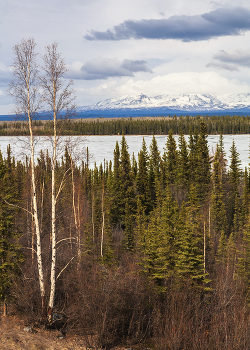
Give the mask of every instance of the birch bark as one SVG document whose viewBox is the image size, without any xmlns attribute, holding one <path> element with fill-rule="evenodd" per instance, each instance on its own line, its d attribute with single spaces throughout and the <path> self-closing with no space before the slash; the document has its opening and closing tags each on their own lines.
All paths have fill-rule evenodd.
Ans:
<svg viewBox="0 0 250 350">
<path fill-rule="evenodd" d="M 10 84 L 9 93 L 14 97 L 16 108 L 15 112 L 16 116 L 26 120 L 28 122 L 28 126 L 30 138 L 30 145 L 31 157 L 30 159 L 31 175 L 32 205 L 33 203 L 32 214 L 35 226 L 36 240 L 36 252 L 38 269 L 38 273 L 42 306 L 42 311 L 44 315 L 45 306 L 44 302 L 45 292 L 44 274 L 43 269 L 42 255 L 41 236 L 38 216 L 37 193 L 35 177 L 34 146 L 33 123 L 33 119 L 41 106 L 41 100 L 38 91 L 39 86 L 38 79 L 38 67 L 36 61 L 35 44 L 34 39 L 27 39 L 29 40 L 24 40 L 19 44 L 15 45 L 13 50 L 15 55 L 13 67 L 14 80 Z"/>
<path fill-rule="evenodd" d="M 101 207 L 102 211 L 102 220 L 101 237 L 101 249 L 100 254 L 101 252 L 101 256 L 103 259 L 103 252 L 104 236 L 104 232 L 105 222 L 104 205 L 104 182 L 103 182 L 102 199 Z"/>
<path fill-rule="evenodd" d="M 52 74 L 53 84 L 53 118 L 54 128 L 53 145 L 52 168 L 51 201 L 52 201 L 51 212 L 51 252 L 52 256 L 51 265 L 51 285 L 49 303 L 48 307 L 53 311 L 55 295 L 56 275 L 56 207 L 55 172 L 56 157 L 57 147 L 57 130 L 56 125 L 57 121 L 56 108 L 56 94 L 55 79 Z"/>
<path fill-rule="evenodd" d="M 70 88 L 73 82 L 71 81 L 64 87 L 63 75 L 67 72 L 66 64 L 57 51 L 57 44 L 55 43 L 46 47 L 46 52 L 43 58 L 44 60 L 44 65 L 43 69 L 45 74 L 41 78 L 41 84 L 43 89 L 44 99 L 48 106 L 48 110 L 50 111 L 53 122 L 53 133 L 52 142 L 53 148 L 52 161 L 51 204 L 51 257 L 50 280 L 50 292 L 48 308 L 50 316 L 52 317 L 56 291 L 56 280 L 58 276 L 56 278 L 57 256 L 57 243 L 56 220 L 56 209 L 59 196 L 64 184 L 65 179 L 63 178 L 59 184 L 56 183 L 56 166 L 58 150 L 59 136 L 58 137 L 57 123 L 58 119 L 63 117 L 67 119 L 75 113 L 75 106 L 73 102 L 75 98 L 74 91 Z"/>
</svg>

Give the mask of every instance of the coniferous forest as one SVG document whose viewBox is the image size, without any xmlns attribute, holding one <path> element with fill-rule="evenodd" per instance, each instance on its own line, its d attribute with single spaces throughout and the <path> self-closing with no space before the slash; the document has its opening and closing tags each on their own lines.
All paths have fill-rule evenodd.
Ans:
<svg viewBox="0 0 250 350">
<path fill-rule="evenodd" d="M 250 315 L 250 169 L 241 170 L 239 156 L 234 141 L 231 148 L 230 164 L 226 163 L 222 133 L 249 133 L 249 117 L 219 117 L 171 118 L 151 120 L 126 119 L 104 122 L 70 122 L 76 111 L 73 81 L 66 83 L 63 77 L 67 70 L 66 64 L 58 52 L 56 43 L 46 47 L 42 67 L 38 66 L 34 39 L 23 40 L 14 47 L 13 79 L 8 90 L 15 101 L 15 115 L 23 120 L 18 123 L 2 124 L 1 132 L 11 135 L 29 135 L 22 151 L 31 153 L 24 161 L 16 160 L 9 145 L 5 159 L 0 152 L 0 298 L 6 315 L 10 306 L 34 327 L 60 328 L 63 332 L 71 330 L 85 339 L 86 348 L 109 349 L 115 346 L 136 346 L 140 349 L 250 349 L 249 319 Z M 79 150 L 78 138 L 60 138 L 64 134 L 123 133 L 121 144 L 116 144 L 112 162 L 89 167 L 89 154 Z M 160 154 L 154 135 L 148 150 L 144 140 L 138 155 L 130 155 L 124 135 L 132 132 L 138 134 L 168 133 L 164 154 Z M 51 154 L 45 149 L 35 158 L 36 135 L 49 135 L 52 147 Z M 209 154 L 207 140 L 208 133 L 221 133 L 214 157 Z M 37 120 L 40 111 L 47 111 L 48 122 Z M 174 136 L 177 132 L 179 136 L 177 145 Z M 183 136 L 189 133 L 188 142 Z"/>
<path fill-rule="evenodd" d="M 78 157 L 77 162 L 70 146 L 65 146 L 63 155 L 55 164 L 56 209 L 55 230 L 57 235 L 55 272 L 56 276 L 54 310 L 63 313 L 67 319 L 67 327 L 84 336 L 89 347 L 111 348 L 118 344 L 133 345 L 143 343 L 147 348 L 169 349 L 248 349 L 250 342 L 249 324 L 250 308 L 250 214 L 249 207 L 250 185 L 249 170 L 241 171 L 238 151 L 233 143 L 231 149 L 230 164 L 226 164 L 222 134 L 213 158 L 209 155 L 206 124 L 200 120 L 199 131 L 190 132 L 188 143 L 181 132 L 176 145 L 172 130 L 169 131 L 164 153 L 160 155 L 154 135 L 149 150 L 143 141 L 138 156 L 129 154 L 125 136 L 115 148 L 113 162 L 97 165 L 91 170 L 88 166 L 88 157 Z M 0 232 L 0 297 L 3 302 L 15 305 L 16 309 L 32 323 L 44 317 L 44 310 L 48 304 L 51 273 L 53 240 L 52 233 L 52 173 L 53 161 L 46 151 L 40 153 L 35 166 L 36 193 L 41 242 L 36 239 L 36 227 L 32 197 L 32 174 L 30 160 L 16 162 L 9 145 L 6 159 L 0 154 L 1 219 Z M 44 294 L 41 306 L 41 283 L 39 275 L 38 244 L 40 244 L 43 269 Z"/>
<path fill-rule="evenodd" d="M 154 117 L 106 118 L 94 118 L 78 119 L 58 120 L 58 125 L 61 135 L 113 135 L 117 134 L 132 135 L 167 135 L 171 129 L 174 135 L 182 132 L 187 135 L 191 130 L 192 134 L 196 130 L 200 131 L 200 122 L 203 121 L 206 125 L 208 134 L 250 134 L 250 116 L 235 115 L 231 116 L 227 115 L 221 116 L 216 115 L 212 116 L 196 115 L 198 116 L 181 116 L 179 117 L 175 116 L 160 117 L 162 116 Z M 0 136 L 12 136 L 29 135 L 29 129 L 26 123 L 17 119 L 16 121 L 4 122 L 0 123 Z M 38 119 L 33 121 L 34 134 L 42 136 L 45 135 L 51 135 L 53 132 L 53 122 L 50 120 L 44 120 Z M 77 117 L 77 112 L 74 116 Z"/>
</svg>

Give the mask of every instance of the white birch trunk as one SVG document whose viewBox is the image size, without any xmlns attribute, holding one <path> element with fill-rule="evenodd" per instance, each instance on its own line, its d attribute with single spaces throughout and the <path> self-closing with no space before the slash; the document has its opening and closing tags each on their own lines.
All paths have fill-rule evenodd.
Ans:
<svg viewBox="0 0 250 350">
<path fill-rule="evenodd" d="M 78 267 L 79 269 L 79 265 L 81 260 L 81 229 L 80 212 L 80 196 L 78 193 Z"/>
<path fill-rule="evenodd" d="M 206 230 L 205 217 L 204 220 L 204 255 L 203 260 L 204 258 L 204 264 L 203 262 L 204 266 L 204 275 L 206 272 Z"/>
<path fill-rule="evenodd" d="M 57 144 L 56 121 L 56 113 L 55 98 L 56 94 L 55 89 L 55 84 L 53 81 L 54 95 L 54 133 L 53 146 L 52 169 L 52 192 L 51 197 L 52 201 L 51 206 L 52 204 L 51 221 L 51 252 L 52 256 L 51 263 L 51 278 L 50 295 L 48 307 L 53 311 L 55 295 L 56 279 L 56 204 L 55 181 L 55 172 L 56 158 Z"/>
<path fill-rule="evenodd" d="M 104 185 L 103 183 L 102 199 L 102 223 L 101 238 L 101 256 L 103 259 L 103 251 L 104 235 L 104 227 L 105 223 L 104 219 L 105 221 L 104 208 Z"/>
<path fill-rule="evenodd" d="M 93 243 L 95 243 L 95 230 L 94 215 L 94 193 L 92 196 L 92 235 Z"/>
<path fill-rule="evenodd" d="M 55 176 L 57 153 L 58 140 L 57 131 L 57 118 L 66 111 L 66 117 L 69 117 L 74 112 L 75 106 L 73 103 L 74 97 L 73 90 L 70 88 L 73 82 L 71 81 L 64 87 L 63 75 L 67 72 L 66 64 L 57 52 L 57 42 L 46 48 L 46 52 L 44 56 L 44 67 L 45 76 L 40 78 L 41 80 L 41 85 L 43 89 L 43 93 L 44 99 L 48 102 L 49 110 L 53 112 L 53 123 L 54 127 L 53 142 L 52 168 L 51 199 L 51 250 L 50 293 L 48 307 L 49 308 L 48 313 L 52 318 L 53 312 L 56 288 L 56 279 L 60 276 L 61 272 L 56 278 L 56 269 L 57 257 L 56 246 L 57 242 L 56 221 L 56 209 L 58 197 L 64 185 L 65 178 L 61 182 L 56 194 L 56 180 Z"/>
<path fill-rule="evenodd" d="M 38 271 L 38 275 L 43 315 L 45 315 L 45 306 L 44 302 L 45 292 L 44 274 L 43 270 L 42 255 L 41 239 L 40 226 L 38 218 L 38 212 L 37 195 L 35 177 L 34 148 L 34 141 L 32 120 L 35 114 L 41 107 L 41 100 L 39 96 L 38 75 L 38 67 L 36 62 L 35 43 L 33 39 L 24 40 L 23 38 L 20 44 L 14 46 L 15 59 L 13 66 L 13 72 L 15 79 L 10 84 L 10 88 L 9 93 L 14 97 L 16 104 L 16 115 L 20 115 L 25 116 L 28 124 L 30 139 L 30 146 L 31 156 L 30 160 L 31 176 L 31 196 L 32 206 L 31 210 L 32 218 L 32 223 L 34 223 L 36 239 L 36 251 Z"/>
<path fill-rule="evenodd" d="M 42 253 L 41 242 L 40 227 L 38 217 L 37 195 L 36 192 L 35 174 L 34 153 L 34 140 L 33 133 L 31 116 L 30 111 L 30 106 L 29 85 L 29 72 L 26 80 L 27 88 L 28 115 L 29 130 L 30 136 L 31 158 L 31 169 L 32 191 L 33 213 L 36 234 L 36 238 L 37 248 L 36 248 L 38 268 L 39 280 L 40 289 L 42 305 L 42 311 L 44 315 L 45 304 L 44 306 L 45 289 L 42 259 Z"/>
</svg>

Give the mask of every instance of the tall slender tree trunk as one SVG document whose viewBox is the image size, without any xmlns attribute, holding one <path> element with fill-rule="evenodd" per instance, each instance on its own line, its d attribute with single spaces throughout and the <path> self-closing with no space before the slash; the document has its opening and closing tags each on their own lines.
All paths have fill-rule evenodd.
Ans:
<svg viewBox="0 0 250 350">
<path fill-rule="evenodd" d="M 34 150 L 34 138 L 33 134 L 32 121 L 30 113 L 30 107 L 29 84 L 29 73 L 26 81 L 27 85 L 27 91 L 28 113 L 28 120 L 30 137 L 31 159 L 31 171 L 32 191 L 33 213 L 36 235 L 36 243 L 37 247 L 36 248 L 38 268 L 39 280 L 40 290 L 41 296 L 42 312 L 43 318 L 46 312 L 45 299 L 44 301 L 45 296 L 45 292 L 44 275 L 43 270 L 42 255 L 41 238 L 39 221 L 38 216 L 37 194 L 36 190 L 35 173 Z"/>
<path fill-rule="evenodd" d="M 103 182 L 102 198 L 102 202 L 101 206 L 102 210 L 102 221 L 101 238 L 101 249 L 100 254 L 101 252 L 101 256 L 103 259 L 103 252 L 104 236 L 104 230 L 105 222 L 104 205 L 104 184 Z"/>
<path fill-rule="evenodd" d="M 206 224 L 205 219 L 206 219 L 204 216 L 204 234 L 203 232 L 204 238 L 203 236 L 204 240 L 203 245 L 204 245 L 203 250 L 204 250 L 203 255 L 203 259 L 204 275 L 206 272 Z"/>
<path fill-rule="evenodd" d="M 7 315 L 7 304 L 6 299 L 4 299 L 3 306 L 3 316 L 6 317 Z"/>
<path fill-rule="evenodd" d="M 78 268 L 79 268 L 81 260 L 81 229 L 80 212 L 80 195 L 78 192 L 78 205 L 77 207 L 78 211 L 77 209 L 78 215 Z"/>
<path fill-rule="evenodd" d="M 35 115 L 39 110 L 41 106 L 41 100 L 39 92 L 38 73 L 38 66 L 36 61 L 35 44 L 34 39 L 23 40 L 20 43 L 14 46 L 15 60 L 14 58 L 13 71 L 14 79 L 10 84 L 9 93 L 15 98 L 16 111 L 16 115 L 25 118 L 28 124 L 30 140 L 31 160 L 30 158 L 31 174 L 31 190 L 32 194 L 31 196 L 33 208 L 31 210 L 34 223 L 36 238 L 36 251 L 38 271 L 38 275 L 42 305 L 42 311 L 44 316 L 46 310 L 44 301 L 45 295 L 45 290 L 44 275 L 42 259 L 42 252 L 40 227 L 38 217 L 37 191 L 36 187 L 35 174 L 34 149 L 34 145 L 33 126 L 32 122 Z"/>
<path fill-rule="evenodd" d="M 92 235 L 93 245 L 95 242 L 95 229 L 94 214 L 94 194 L 93 192 L 92 199 Z"/>
<path fill-rule="evenodd" d="M 54 114 L 53 118 L 54 126 L 53 147 L 52 168 L 52 186 L 51 201 L 52 199 L 51 206 L 52 204 L 51 213 L 51 252 L 52 256 L 51 261 L 51 283 L 49 303 L 48 307 L 52 314 L 54 306 L 55 293 L 56 283 L 56 204 L 55 181 L 55 172 L 56 158 L 57 144 L 56 115 L 56 105 L 55 98 L 56 94 L 55 87 L 55 83 L 53 80 L 54 100 Z"/>
<path fill-rule="evenodd" d="M 61 116 L 68 118 L 75 112 L 75 105 L 73 104 L 74 96 L 74 91 L 70 88 L 74 81 L 70 81 L 65 87 L 63 77 L 67 70 L 66 65 L 57 50 L 57 42 L 51 45 L 46 47 L 46 51 L 43 58 L 44 64 L 43 69 L 45 74 L 40 79 L 43 90 L 43 96 L 48 105 L 48 110 L 52 112 L 53 118 L 53 125 L 54 129 L 53 138 L 53 151 L 51 169 L 51 177 L 52 175 L 51 184 L 51 258 L 50 281 L 50 293 L 48 307 L 48 315 L 52 321 L 56 289 L 56 279 L 58 278 L 68 265 L 56 276 L 57 253 L 56 246 L 57 242 L 56 221 L 56 208 L 59 195 L 64 185 L 64 180 L 63 178 L 56 193 L 56 166 L 58 142 L 57 127 L 57 119 Z"/>
<path fill-rule="evenodd" d="M 79 212 L 79 193 L 78 196 L 78 216 L 77 214 L 75 198 L 75 190 L 74 171 L 74 164 L 71 154 L 70 156 L 71 166 L 71 170 L 72 188 L 72 203 L 73 207 L 74 221 L 76 230 L 77 238 L 77 247 L 78 265 L 79 265 L 81 257 L 81 241 L 80 226 L 79 219 L 80 221 Z"/>
</svg>

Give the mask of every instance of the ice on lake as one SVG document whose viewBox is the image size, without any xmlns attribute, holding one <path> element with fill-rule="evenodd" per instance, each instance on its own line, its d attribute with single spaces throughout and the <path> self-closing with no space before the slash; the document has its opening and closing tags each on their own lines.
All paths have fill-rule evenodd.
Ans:
<svg viewBox="0 0 250 350">
<path fill-rule="evenodd" d="M 93 136 L 71 137 L 72 140 L 81 140 L 81 143 L 77 142 L 78 153 L 82 151 L 82 157 L 85 157 L 85 149 L 88 147 L 89 152 L 92 156 L 89 163 L 90 167 L 93 168 L 95 163 L 99 166 L 101 162 L 113 160 L 113 154 L 116 142 L 120 144 L 122 137 L 121 135 L 113 135 L 111 136 Z M 241 162 L 241 168 L 243 169 L 248 166 L 249 160 L 249 147 L 250 135 L 244 135 L 224 135 L 224 146 L 229 165 L 230 163 L 230 149 L 234 140 Z M 2 136 L 0 139 L 0 146 L 4 157 L 6 154 L 7 145 L 10 144 L 14 156 L 18 159 L 25 159 L 25 155 L 30 156 L 28 140 L 24 137 L 6 137 Z M 152 140 L 152 136 L 146 135 L 147 136 L 137 135 L 126 135 L 125 137 L 127 142 L 130 154 L 134 153 L 135 157 L 137 158 L 138 153 L 141 149 L 143 137 L 144 137 L 148 150 Z M 51 143 L 47 137 L 37 137 L 36 154 L 37 158 L 41 149 L 45 153 L 47 148 L 51 154 Z M 208 144 L 211 156 L 215 154 L 216 146 L 219 140 L 219 135 L 208 135 Z M 166 145 L 167 135 L 155 135 L 159 150 L 162 154 Z M 62 147 L 58 155 L 59 160 L 63 154 L 64 150 Z M 67 137 L 61 137 L 62 144 L 67 138 Z M 175 139 L 178 145 L 178 135 L 174 135 Z M 22 143 L 26 139 L 26 144 Z M 188 136 L 186 136 L 186 140 L 188 141 Z"/>
</svg>

